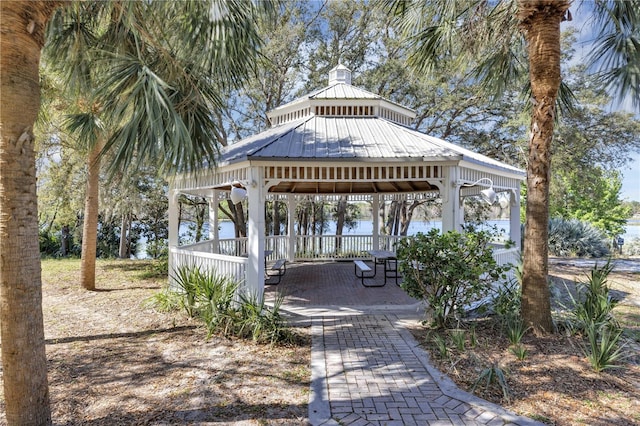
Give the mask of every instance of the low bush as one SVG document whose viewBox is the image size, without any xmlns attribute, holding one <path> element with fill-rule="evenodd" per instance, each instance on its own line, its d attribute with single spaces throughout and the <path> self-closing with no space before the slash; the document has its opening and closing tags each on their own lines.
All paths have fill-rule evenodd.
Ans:
<svg viewBox="0 0 640 426">
<path fill-rule="evenodd" d="M 608 277 L 614 266 L 610 259 L 603 266 L 595 265 L 591 270 L 586 282 L 577 282 L 576 287 L 577 293 L 576 298 L 572 297 L 572 308 L 575 321 L 575 325 L 578 331 L 584 331 L 589 323 L 601 324 L 603 323 L 616 324 L 612 311 L 618 302 L 610 296 L 610 290 L 608 284 Z"/>
<path fill-rule="evenodd" d="M 205 324 L 210 335 L 218 333 L 227 336 L 233 336 L 243 338 L 249 338 L 259 342 L 266 342 L 271 344 L 292 342 L 295 337 L 285 324 L 280 312 L 282 297 L 278 297 L 273 307 L 266 306 L 263 300 L 258 300 L 254 297 L 245 295 L 238 291 L 240 284 L 226 276 L 205 271 L 196 266 L 184 266 L 177 269 L 172 276 L 173 288 L 165 289 L 152 299 L 159 309 L 170 309 L 175 306 L 185 310 L 190 317 L 200 318 Z"/>
<path fill-rule="evenodd" d="M 397 247 L 397 254 L 399 261 L 399 268 L 403 276 L 402 288 L 411 296 L 426 301 L 428 319 L 433 327 L 440 329 L 444 328 L 455 320 L 460 320 L 465 310 L 471 303 L 488 297 L 491 291 L 492 284 L 499 280 L 504 280 L 511 265 L 498 265 L 493 257 L 493 250 L 490 244 L 494 235 L 487 231 L 477 231 L 472 227 L 467 227 L 464 233 L 450 231 L 442 234 L 435 228 L 427 234 L 420 234 L 400 240 Z"/>
<path fill-rule="evenodd" d="M 485 386 L 485 391 L 489 389 L 491 386 L 495 386 L 499 388 L 505 401 L 510 402 L 511 392 L 506 379 L 505 371 L 496 365 L 493 365 L 481 371 L 471 389 L 472 394 L 474 392 L 478 385 L 484 382 Z"/>
<path fill-rule="evenodd" d="M 637 238 L 628 239 L 622 247 L 622 254 L 628 256 L 640 256 L 640 238 L 635 237 Z"/>
<path fill-rule="evenodd" d="M 610 290 L 607 284 L 608 277 L 614 266 L 610 259 L 601 267 L 596 264 L 591 271 L 586 282 L 576 282 L 577 294 L 572 300 L 573 330 L 583 333 L 586 337 L 587 342 L 584 348 L 584 352 L 592 367 L 597 373 L 605 369 L 617 367 L 616 362 L 623 357 L 623 349 L 619 342 L 623 331 L 611 312 L 618 302 L 610 296 Z"/>
</svg>

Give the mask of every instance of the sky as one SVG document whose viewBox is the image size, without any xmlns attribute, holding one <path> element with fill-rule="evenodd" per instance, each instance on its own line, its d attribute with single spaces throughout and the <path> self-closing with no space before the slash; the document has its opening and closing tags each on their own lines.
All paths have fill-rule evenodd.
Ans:
<svg viewBox="0 0 640 426">
<path fill-rule="evenodd" d="M 623 173 L 622 198 L 631 201 L 640 201 L 640 153 L 637 153 L 631 156 L 636 160 L 632 164 L 630 169 L 626 169 L 622 170 Z"/>
</svg>

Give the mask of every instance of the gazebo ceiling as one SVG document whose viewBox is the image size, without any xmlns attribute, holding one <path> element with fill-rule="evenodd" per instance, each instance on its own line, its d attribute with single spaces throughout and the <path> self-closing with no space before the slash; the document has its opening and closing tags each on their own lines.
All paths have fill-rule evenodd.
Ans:
<svg viewBox="0 0 640 426">
<path fill-rule="evenodd" d="M 424 181 L 397 181 L 375 182 L 360 182 L 356 181 L 348 182 L 297 182 L 285 181 L 271 187 L 268 192 L 275 193 L 314 194 L 364 194 L 414 192 L 423 192 L 436 191 L 439 189 Z"/>
</svg>

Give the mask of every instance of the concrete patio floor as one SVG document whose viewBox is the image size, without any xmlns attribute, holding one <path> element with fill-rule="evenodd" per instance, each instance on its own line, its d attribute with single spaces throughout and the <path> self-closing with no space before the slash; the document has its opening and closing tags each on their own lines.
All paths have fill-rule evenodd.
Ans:
<svg viewBox="0 0 640 426">
<path fill-rule="evenodd" d="M 265 299 L 272 303 L 277 293 L 284 296 L 283 308 L 288 312 L 300 314 L 309 317 L 320 315 L 345 313 L 352 314 L 360 312 L 391 311 L 399 310 L 418 313 L 421 309 L 421 303 L 417 300 L 410 297 L 397 285 L 393 279 L 387 279 L 387 284 L 379 287 L 366 287 L 362 285 L 361 280 L 355 276 L 354 265 L 352 261 L 342 261 L 338 262 L 304 262 L 287 264 L 287 271 L 278 285 L 265 285 Z M 375 278 L 365 279 L 365 283 L 379 285 L 384 284 L 384 275 L 383 266 L 379 264 Z"/>
</svg>

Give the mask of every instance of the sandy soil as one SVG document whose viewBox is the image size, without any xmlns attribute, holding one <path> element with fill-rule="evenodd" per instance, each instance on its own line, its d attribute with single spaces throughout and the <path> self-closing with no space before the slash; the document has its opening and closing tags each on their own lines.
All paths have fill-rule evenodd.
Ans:
<svg viewBox="0 0 640 426">
<path fill-rule="evenodd" d="M 206 331 L 194 320 L 189 320 L 180 313 L 164 313 L 156 311 L 144 301 L 160 289 L 164 279 L 137 279 L 142 264 L 129 261 L 98 261 L 98 291 L 88 292 L 78 288 L 77 261 L 45 261 L 43 265 L 43 303 L 53 424 L 62 425 L 217 424 L 254 425 L 305 424 L 308 411 L 310 340 L 307 329 L 296 330 L 306 336 L 298 346 L 274 347 L 216 337 L 207 338 Z M 0 424 L 7 423 L 0 405 Z"/>
<path fill-rule="evenodd" d="M 430 341 L 423 345 L 430 353 L 432 359 L 440 370 L 447 373 L 462 389 L 470 390 L 485 368 L 497 367 L 504 372 L 510 395 L 505 399 L 502 387 L 496 384 L 486 387 L 483 381 L 474 391 L 479 396 L 499 404 L 512 411 L 552 425 L 640 425 L 640 290 L 640 259 L 631 259 L 635 268 L 612 273 L 609 280 L 615 296 L 621 301 L 615 310 L 617 318 L 627 330 L 625 335 L 626 357 L 620 368 L 597 373 L 591 368 L 583 352 L 584 341 L 580 338 L 561 333 L 545 337 L 524 336 L 522 343 L 528 352 L 522 361 L 511 351 L 509 342 L 496 324 L 485 319 L 474 322 L 478 342 L 474 348 L 470 348 L 469 340 L 464 350 L 451 349 L 449 356 L 443 357 Z M 591 264 L 587 262 L 575 262 L 554 259 L 550 264 L 550 274 L 555 302 L 567 302 L 566 289 L 573 291 L 575 279 L 584 280 Z M 424 342 L 426 335 L 423 330 L 414 330 L 414 334 Z"/>
</svg>

